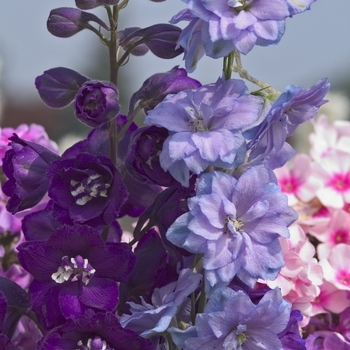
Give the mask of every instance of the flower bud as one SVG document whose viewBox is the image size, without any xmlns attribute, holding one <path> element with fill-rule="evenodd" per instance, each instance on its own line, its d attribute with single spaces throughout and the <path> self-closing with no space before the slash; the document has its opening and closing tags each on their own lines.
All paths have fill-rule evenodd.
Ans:
<svg viewBox="0 0 350 350">
<path fill-rule="evenodd" d="M 200 82 L 187 76 L 186 70 L 177 66 L 176 66 L 169 71 L 164 73 L 158 73 L 153 75 L 146 80 L 138 91 L 134 93 L 130 101 L 130 109 L 134 107 L 135 103 L 140 100 L 145 111 L 154 109 L 156 105 L 163 101 L 164 98 L 169 94 L 175 94 L 181 91 L 191 89 L 195 89 L 201 86 Z"/>
<path fill-rule="evenodd" d="M 120 106 L 118 100 L 119 95 L 116 86 L 110 82 L 94 81 L 89 81 L 84 83 L 78 92 L 74 104 L 76 117 L 85 124 L 92 127 L 97 127 L 114 118 L 117 116 L 120 110 Z"/>
<path fill-rule="evenodd" d="M 35 79 L 35 85 L 41 98 L 45 104 L 52 108 L 62 108 L 68 106 L 74 99 L 81 85 L 86 82 L 88 78 L 79 74 L 78 72 L 64 67 L 56 67 L 58 68 L 53 68 L 46 71 Z"/>
<path fill-rule="evenodd" d="M 127 28 L 123 34 L 122 32 L 122 40 L 120 44 L 125 50 L 130 51 L 130 46 L 133 51 L 135 42 L 139 42 L 139 45 L 146 45 L 151 52 L 158 57 L 165 59 L 171 59 L 183 53 L 183 48 L 177 48 L 177 43 L 182 29 L 170 24 L 157 24 L 146 28 L 137 30 L 132 30 L 135 28 Z"/>
<path fill-rule="evenodd" d="M 109 27 L 100 19 L 96 16 L 92 14 L 78 10 L 79 9 L 62 7 L 52 10 L 47 21 L 47 28 L 50 33 L 55 36 L 65 38 L 70 37 L 74 35 L 84 29 L 94 29 L 88 22 L 91 21 L 95 22 L 100 26 L 109 31 Z"/>
<path fill-rule="evenodd" d="M 125 30 L 118 31 L 118 33 L 119 45 L 126 51 L 133 55 L 138 56 L 142 56 L 146 54 L 149 50 L 147 46 L 147 45 L 140 43 L 142 44 L 135 44 L 139 41 L 143 41 L 141 36 L 135 36 L 133 35 L 135 32 L 140 30 L 142 28 L 136 27 L 130 27 L 128 28 L 123 29 Z"/>
<path fill-rule="evenodd" d="M 158 57 L 165 59 L 170 59 L 175 57 L 183 53 L 183 48 L 176 48 L 177 43 L 181 32 L 181 28 L 170 24 L 157 24 L 146 28 L 140 31 L 145 43 L 152 53 Z"/>
</svg>

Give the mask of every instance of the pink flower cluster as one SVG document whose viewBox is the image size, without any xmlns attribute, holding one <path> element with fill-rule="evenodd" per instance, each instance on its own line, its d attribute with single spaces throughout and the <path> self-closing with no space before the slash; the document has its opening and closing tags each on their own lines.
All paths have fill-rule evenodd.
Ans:
<svg viewBox="0 0 350 350">
<path fill-rule="evenodd" d="M 350 122 L 344 121 L 336 121 L 332 125 L 328 123 L 326 116 L 321 115 L 314 122 L 314 131 L 309 138 L 311 146 L 310 155 L 302 154 L 296 155 L 292 162 L 275 171 L 281 190 L 288 195 L 289 204 L 299 213 L 299 221 L 290 228 L 291 239 L 281 239 L 284 254 L 285 264 L 276 280 L 267 284 L 271 287 L 279 286 L 285 299 L 289 300 L 292 304 L 294 309 L 299 309 L 305 317 L 300 325 L 309 334 L 314 333 L 308 341 L 308 349 L 316 349 L 316 342 L 322 344 L 320 349 L 328 349 L 328 344 L 350 346 L 350 337 L 340 323 L 330 326 L 329 321 L 327 327 L 320 321 L 327 318 L 335 320 L 334 315 L 340 315 L 340 319 L 347 318 L 344 313 L 350 314 L 350 229 Z"/>
</svg>

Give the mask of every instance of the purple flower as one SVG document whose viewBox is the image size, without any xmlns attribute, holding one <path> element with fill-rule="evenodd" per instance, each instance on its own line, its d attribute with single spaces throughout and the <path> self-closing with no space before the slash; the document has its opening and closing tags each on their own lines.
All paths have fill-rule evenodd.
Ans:
<svg viewBox="0 0 350 350">
<path fill-rule="evenodd" d="M 271 280 L 275 279 L 284 263 L 279 237 L 289 237 L 289 232 L 287 226 L 297 219 L 295 211 L 288 207 L 287 196 L 281 192 L 279 186 L 270 179 L 269 173 L 263 166 L 251 168 L 247 171 L 237 180 L 231 176 L 221 172 L 217 172 L 202 174 L 198 181 L 196 196 L 188 199 L 189 211 L 178 218 L 168 230 L 166 236 L 174 244 L 191 252 L 204 254 L 203 264 L 205 271 L 207 294 L 213 288 L 227 285 L 236 274 L 246 285 L 253 287 L 258 278 Z"/>
<path fill-rule="evenodd" d="M 109 27 L 100 19 L 96 16 L 90 13 L 78 10 L 79 9 L 62 7 L 52 10 L 47 21 L 47 28 L 50 33 L 55 36 L 65 38 L 70 37 L 74 35 L 84 29 L 88 29 L 92 30 L 95 28 L 89 24 L 90 20 L 96 23 L 100 26 L 109 31 Z"/>
<path fill-rule="evenodd" d="M 125 281 L 135 266 L 135 257 L 128 245 L 124 243 L 105 243 L 99 235 L 93 228 L 84 225 L 68 226 L 64 225 L 57 229 L 55 233 L 50 236 L 47 241 L 31 241 L 22 243 L 18 248 L 18 258 L 22 266 L 33 275 L 34 279 L 29 288 L 29 292 L 32 302 L 32 308 L 45 329 L 49 329 L 63 323 L 65 319 L 81 316 L 87 308 L 114 311 L 118 301 L 118 290 L 117 281 Z M 52 311 L 46 314 L 45 309 Z"/>
<path fill-rule="evenodd" d="M 68 217 L 75 223 L 93 223 L 96 225 L 109 225 L 116 219 L 120 208 L 127 198 L 127 194 L 125 186 L 119 172 L 108 157 L 102 156 L 94 156 L 87 153 L 80 153 L 75 158 L 63 159 L 53 162 L 50 167 L 47 175 L 50 182 L 50 186 L 48 192 L 54 203 L 65 212 Z"/>
<path fill-rule="evenodd" d="M 131 330 L 122 328 L 116 317 L 110 313 L 94 313 L 91 309 L 81 317 L 73 320 L 69 320 L 66 324 L 56 328 L 46 334 L 38 344 L 38 350 L 54 350 L 58 349 L 71 350 L 99 349 L 110 350 L 124 349 L 133 350 L 152 350 L 156 349 L 148 339 L 141 338 L 138 334 Z"/>
<path fill-rule="evenodd" d="M 76 95 L 74 104 L 76 117 L 82 122 L 91 127 L 97 127 L 105 123 L 114 118 L 116 118 L 120 111 L 119 96 L 116 86 L 110 82 L 98 81 L 86 81 L 81 87 Z"/>
<path fill-rule="evenodd" d="M 278 333 L 278 336 L 281 341 L 283 346 L 283 350 L 306 350 L 305 344 L 306 342 L 301 336 L 298 322 L 302 322 L 303 316 L 299 310 L 292 310 L 291 312 L 289 321 L 287 326 L 282 332 Z"/>
<path fill-rule="evenodd" d="M 46 176 L 49 167 L 52 162 L 60 158 L 59 156 L 42 146 L 33 142 L 22 140 L 15 134 L 9 138 L 11 148 L 7 151 L 3 160 L 3 170 L 8 179 L 4 184 L 2 189 L 5 194 L 10 197 L 6 207 L 8 211 L 14 214 L 25 209 L 31 208 L 35 205 L 39 203 L 46 193 L 48 188 L 49 182 Z"/>
<path fill-rule="evenodd" d="M 274 350 L 283 350 L 283 347 L 278 337 L 278 333 L 280 332 L 287 326 L 291 309 L 291 304 L 283 299 L 280 290 L 277 288 L 266 293 L 257 305 L 253 304 L 248 295 L 241 291 L 236 292 L 229 288 L 219 288 L 212 296 L 205 307 L 204 312 L 196 315 L 195 326 L 183 332 L 171 327 L 170 332 L 174 334 L 173 338 L 176 344 L 185 350 L 208 349 L 230 349 L 251 350 L 255 349 Z"/>
<path fill-rule="evenodd" d="M 149 111 L 144 124 L 164 127 L 169 130 L 169 137 L 165 140 L 160 157 L 160 163 L 163 169 L 170 172 L 172 176 L 184 186 L 188 186 L 189 182 L 190 171 L 196 174 L 201 174 L 209 165 L 228 169 L 236 167 L 244 161 L 246 152 L 245 141 L 242 135 L 242 129 L 255 122 L 258 118 L 262 103 L 260 98 L 246 94 L 247 88 L 242 80 L 232 80 L 224 81 L 219 78 L 216 83 L 203 86 L 196 90 L 188 90 L 180 92 L 174 95 L 170 95 L 153 110 Z"/>
<path fill-rule="evenodd" d="M 163 170 L 160 165 L 159 158 L 159 154 L 162 150 L 163 143 L 169 134 L 167 129 L 154 126 L 147 126 L 138 129 L 133 135 L 129 148 L 129 152 L 125 161 L 125 165 L 130 174 L 138 181 L 142 183 L 148 183 L 152 185 L 156 185 L 168 187 L 173 186 L 180 186 L 180 184 L 172 177 L 170 173 Z"/>
</svg>

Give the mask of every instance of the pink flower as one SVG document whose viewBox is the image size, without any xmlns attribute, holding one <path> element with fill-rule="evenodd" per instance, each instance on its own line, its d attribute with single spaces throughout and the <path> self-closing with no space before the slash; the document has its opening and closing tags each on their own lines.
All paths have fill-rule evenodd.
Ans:
<svg viewBox="0 0 350 350">
<path fill-rule="evenodd" d="M 330 211 L 331 215 L 330 220 L 326 226 L 318 226 L 309 228 L 308 232 L 316 237 L 321 243 L 317 246 L 318 258 L 327 258 L 331 250 L 334 246 L 338 244 L 343 243 L 350 244 L 350 213 L 346 212 L 340 209 Z"/>
<path fill-rule="evenodd" d="M 280 185 L 282 192 L 286 193 L 288 197 L 288 202 L 290 206 L 296 205 L 299 200 L 306 202 L 310 201 L 315 195 L 316 185 L 308 180 L 311 173 L 311 161 L 309 157 L 305 154 L 297 154 L 289 164 L 281 168 L 274 170 L 278 180 L 278 184 Z"/>
<path fill-rule="evenodd" d="M 350 306 L 350 301 L 347 297 L 347 291 L 338 289 L 330 282 L 325 281 L 320 287 L 320 294 L 316 297 L 312 303 L 312 307 L 313 309 L 312 314 L 317 315 L 315 314 L 325 313 L 329 311 L 335 313 L 339 313 L 343 311 Z"/>
<path fill-rule="evenodd" d="M 327 258 L 320 259 L 320 264 L 323 268 L 325 281 L 326 280 L 331 283 L 336 287 L 341 290 L 346 290 L 350 291 L 350 245 L 342 243 L 333 247 Z"/>
<path fill-rule="evenodd" d="M 314 133 L 310 133 L 309 140 L 311 145 L 310 154 L 314 160 L 319 161 L 324 157 L 328 155 L 333 149 L 344 149 L 343 144 L 349 142 L 346 140 L 350 140 L 350 123 L 347 121 L 336 121 L 331 125 L 328 123 L 327 116 L 321 114 L 317 119 L 312 121 L 314 128 Z"/>
<path fill-rule="evenodd" d="M 280 240 L 285 261 L 285 265 L 281 270 L 279 275 L 275 281 L 268 281 L 267 284 L 270 288 L 280 287 L 283 297 L 292 303 L 292 308 L 300 310 L 304 317 L 302 324 L 303 327 L 308 323 L 309 317 L 313 316 L 312 301 L 319 295 L 320 291 L 318 286 L 322 284 L 323 273 L 322 268 L 314 257 L 315 253 L 315 248 L 309 241 L 301 227 L 296 224 L 289 227 L 290 235 L 290 239 L 280 239 Z"/>
<path fill-rule="evenodd" d="M 318 183 L 318 189 L 316 194 L 322 204 L 328 207 L 340 209 L 343 208 L 346 203 L 350 203 L 350 154 L 339 150 L 332 150 L 329 154 L 321 159 L 319 163 L 314 165 L 313 169 L 313 173 L 311 176 L 313 182 Z"/>
</svg>

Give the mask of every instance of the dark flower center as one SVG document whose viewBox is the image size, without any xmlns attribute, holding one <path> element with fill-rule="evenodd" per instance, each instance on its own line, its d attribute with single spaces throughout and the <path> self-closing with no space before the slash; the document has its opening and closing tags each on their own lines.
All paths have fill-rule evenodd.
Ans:
<svg viewBox="0 0 350 350">
<path fill-rule="evenodd" d="M 86 286 L 94 275 L 96 271 L 90 264 L 87 259 L 85 259 L 79 255 L 74 258 L 69 258 L 67 255 L 62 258 L 61 264 L 58 268 L 57 272 L 53 273 L 50 277 L 57 283 L 63 283 L 67 281 L 74 282 L 78 281 L 82 281 Z"/>
<path fill-rule="evenodd" d="M 95 336 L 92 340 L 92 338 L 90 338 L 86 341 L 79 340 L 77 344 L 78 348 L 75 350 L 114 350 L 113 348 L 108 345 L 106 341 L 101 339 L 99 336 Z"/>
<path fill-rule="evenodd" d="M 88 91 L 83 91 L 83 98 L 84 110 L 87 114 L 96 113 L 94 114 L 99 113 L 103 111 L 103 109 L 105 102 L 104 97 L 101 91 L 97 89 L 90 91 L 86 89 Z"/>
<path fill-rule="evenodd" d="M 92 173 L 81 181 L 70 180 L 70 191 L 72 195 L 75 199 L 76 204 L 80 205 L 84 205 L 93 198 L 100 197 L 107 197 L 107 190 L 111 185 L 104 183 L 101 175 L 96 173 Z"/>
<path fill-rule="evenodd" d="M 234 218 L 230 216 L 226 216 L 225 220 L 224 231 L 226 234 L 231 233 L 231 234 L 235 234 L 238 232 L 242 232 L 243 230 L 244 224 L 241 220 Z"/>
<path fill-rule="evenodd" d="M 238 344 L 240 347 L 247 341 L 247 337 L 245 333 L 243 332 L 245 332 L 247 328 L 246 325 L 242 325 L 240 324 L 237 326 L 235 326 L 231 328 L 230 333 L 233 332 L 234 332 L 236 336 L 236 340 Z"/>
<path fill-rule="evenodd" d="M 235 12 L 239 12 L 243 10 L 248 10 L 252 1 L 250 0 L 228 0 L 228 5 L 233 8 L 233 9 Z"/>
<path fill-rule="evenodd" d="M 193 108 L 189 107 L 186 108 L 186 110 L 189 115 L 189 117 L 188 126 L 189 126 L 191 131 L 194 132 L 201 132 L 208 131 L 208 128 L 205 127 L 205 125 L 203 125 L 203 119 L 199 113 Z"/>
</svg>

